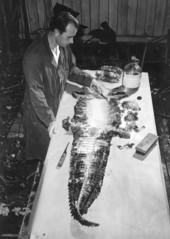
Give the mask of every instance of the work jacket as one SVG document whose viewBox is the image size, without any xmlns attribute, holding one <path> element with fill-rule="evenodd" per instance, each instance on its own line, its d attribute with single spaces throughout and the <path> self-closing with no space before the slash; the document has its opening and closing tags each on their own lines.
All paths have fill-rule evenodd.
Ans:
<svg viewBox="0 0 170 239">
<path fill-rule="evenodd" d="M 66 85 L 66 79 L 78 83 L 84 86 L 89 86 L 92 80 L 91 76 L 83 72 L 78 68 L 76 67 L 76 63 L 75 58 L 69 46 L 65 47 L 60 47 L 60 52 L 59 59 L 57 64 L 55 60 L 52 52 L 49 45 L 48 39 L 48 35 L 46 33 L 42 38 L 36 41 L 29 47 L 24 56 L 23 62 L 23 66 L 25 78 L 25 91 L 23 109 L 23 116 L 24 127 L 26 146 L 26 155 L 27 159 L 37 159 L 44 160 L 46 155 L 50 139 L 49 135 L 47 130 L 50 123 L 55 120 L 59 104 L 61 98 Z"/>
</svg>

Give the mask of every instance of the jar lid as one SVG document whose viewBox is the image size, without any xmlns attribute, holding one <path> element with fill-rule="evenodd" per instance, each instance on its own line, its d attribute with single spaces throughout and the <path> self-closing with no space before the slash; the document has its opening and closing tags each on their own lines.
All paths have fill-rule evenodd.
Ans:
<svg viewBox="0 0 170 239">
<path fill-rule="evenodd" d="M 135 57 L 137 56 L 131 56 L 131 61 L 136 62 L 140 63 L 139 62 L 141 61 L 137 58 Z"/>
</svg>

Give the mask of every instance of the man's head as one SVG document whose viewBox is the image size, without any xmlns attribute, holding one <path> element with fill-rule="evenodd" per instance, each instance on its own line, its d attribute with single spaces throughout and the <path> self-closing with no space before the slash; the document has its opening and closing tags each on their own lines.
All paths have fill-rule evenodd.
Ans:
<svg viewBox="0 0 170 239">
<path fill-rule="evenodd" d="M 53 17 L 52 16 L 50 23 L 50 30 L 52 33 L 54 37 L 54 40 L 56 44 L 61 46 L 64 47 L 70 44 L 71 43 L 73 43 L 73 38 L 76 34 L 79 26 L 78 20 L 69 13 L 67 12 L 63 12 Z"/>
</svg>

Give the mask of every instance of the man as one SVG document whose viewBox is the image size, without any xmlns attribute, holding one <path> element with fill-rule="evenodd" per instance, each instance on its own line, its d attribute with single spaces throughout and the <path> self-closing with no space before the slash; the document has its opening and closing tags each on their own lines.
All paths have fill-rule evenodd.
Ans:
<svg viewBox="0 0 170 239">
<path fill-rule="evenodd" d="M 59 103 L 66 85 L 66 79 L 88 87 L 92 84 L 100 91 L 102 91 L 102 87 L 101 83 L 92 78 L 90 75 L 86 74 L 76 67 L 75 59 L 69 46 L 70 43 L 73 43 L 73 38 L 76 34 L 78 27 L 78 21 L 69 12 L 63 12 L 58 15 L 51 18 L 49 32 L 40 39 L 34 42 L 27 50 L 23 60 L 23 66 L 26 83 L 25 90 L 23 111 L 24 115 L 23 119 L 24 121 L 25 138 L 26 142 L 26 155 L 27 159 L 44 160 L 46 155 L 50 139 L 53 133 L 55 133 L 56 125 L 55 117 L 58 109 Z"/>
</svg>

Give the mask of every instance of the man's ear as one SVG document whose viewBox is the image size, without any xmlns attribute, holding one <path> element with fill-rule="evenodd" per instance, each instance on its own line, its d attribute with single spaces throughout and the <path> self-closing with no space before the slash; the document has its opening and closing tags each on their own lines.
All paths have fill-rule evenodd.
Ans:
<svg viewBox="0 0 170 239">
<path fill-rule="evenodd" d="M 60 33 L 58 29 L 56 29 L 54 30 L 55 36 L 61 35 L 60 34 Z"/>
</svg>

